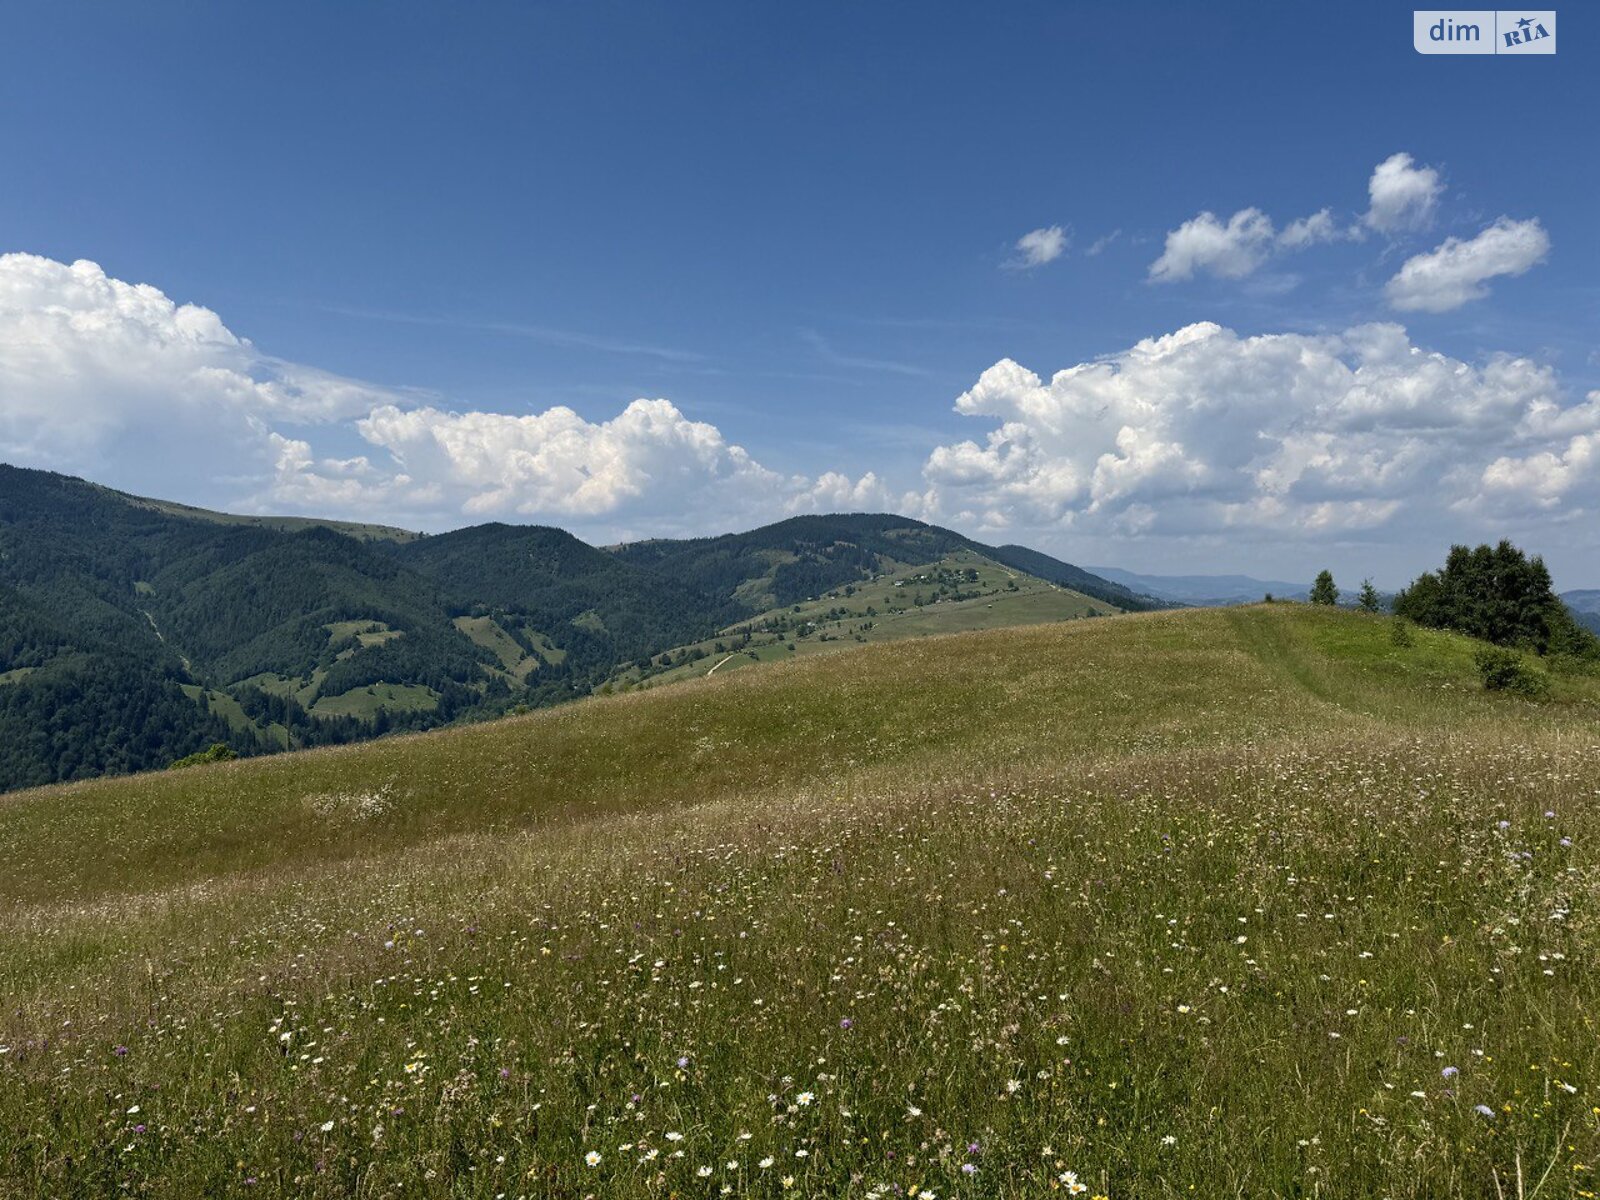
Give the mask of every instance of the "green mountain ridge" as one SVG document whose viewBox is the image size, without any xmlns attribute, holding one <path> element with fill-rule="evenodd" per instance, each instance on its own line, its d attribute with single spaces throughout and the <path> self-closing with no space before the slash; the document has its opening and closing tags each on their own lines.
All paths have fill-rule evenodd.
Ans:
<svg viewBox="0 0 1600 1200">
<path fill-rule="evenodd" d="M 72 477 L 0 465 L 0 586 L 6 619 L 0 642 L 0 789 L 158 767 L 220 740 L 246 755 L 348 741 L 554 704 L 654 670 L 662 653 L 699 644 L 742 622 L 877 578 L 970 555 L 1001 566 L 1022 548 L 995 550 L 948 530 L 889 514 L 806 515 L 744 533 L 596 548 L 557 528 L 493 523 L 427 536 L 380 525 L 224 514 L 122 493 Z M 928 598 L 943 605 L 929 631 L 1087 616 L 1083 603 L 1058 597 L 996 612 L 953 605 L 959 586 Z M 1154 602 L 1030 550 L 1023 572 L 1081 581 L 1077 591 L 1110 611 L 1152 607 Z"/>
<path fill-rule="evenodd" d="M 930 564 L 957 550 L 969 551 L 1102 600 L 1124 611 L 1141 611 L 1164 607 L 1160 602 L 1037 551 L 1018 546 L 991 547 L 950 530 L 891 514 L 800 515 L 747 533 L 681 540 L 653 540 L 612 547 L 613 554 L 636 565 L 689 570 L 712 591 L 730 595 L 759 610 L 806 600 L 879 571 L 886 562 L 910 566 Z"/>
<path fill-rule="evenodd" d="M 361 541 L 407 543 L 426 537 L 424 533 L 385 525 L 304 517 L 239 514 L 230 514 L 175 502 L 137 496 L 107 488 L 100 489 L 123 501 L 159 513 L 217 524 L 275 529 L 286 532 L 296 532 L 314 528 L 327 528 Z"/>
<path fill-rule="evenodd" d="M 1562 593 L 1560 597 L 1571 611 L 1578 623 L 1595 633 L 1600 634 L 1600 589 L 1578 589 Z"/>
</svg>

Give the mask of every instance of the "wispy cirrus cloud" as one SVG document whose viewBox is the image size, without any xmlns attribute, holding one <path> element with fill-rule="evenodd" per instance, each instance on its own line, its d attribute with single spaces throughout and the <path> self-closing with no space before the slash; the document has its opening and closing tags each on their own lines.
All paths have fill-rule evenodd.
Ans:
<svg viewBox="0 0 1600 1200">
<path fill-rule="evenodd" d="M 410 313 L 387 310 L 339 306 L 323 306 L 323 311 L 357 319 L 486 333 L 527 339 L 554 346 L 592 350 L 606 354 L 644 356 L 675 363 L 698 364 L 710 361 L 707 355 L 682 349 L 529 323 Z"/>
<path fill-rule="evenodd" d="M 1089 257 L 1097 257 L 1117 241 L 1122 235 L 1123 230 L 1119 227 L 1098 238 L 1085 249 L 1084 254 Z"/>
<path fill-rule="evenodd" d="M 839 353 L 820 333 L 810 329 L 803 329 L 798 332 L 801 339 L 813 348 L 821 360 L 833 366 L 889 373 L 918 378 L 933 378 L 936 372 L 914 364 L 893 360 Z"/>
</svg>

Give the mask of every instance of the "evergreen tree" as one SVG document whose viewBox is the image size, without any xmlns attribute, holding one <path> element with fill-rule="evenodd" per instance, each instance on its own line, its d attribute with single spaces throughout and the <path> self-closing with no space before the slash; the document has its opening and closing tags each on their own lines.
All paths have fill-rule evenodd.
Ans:
<svg viewBox="0 0 1600 1200">
<path fill-rule="evenodd" d="M 1370 579 L 1363 579 L 1358 599 L 1359 605 L 1362 611 L 1371 614 L 1376 614 L 1381 610 L 1381 604 L 1379 594 Z"/>
<path fill-rule="evenodd" d="M 1337 604 L 1339 596 L 1339 591 L 1329 570 L 1324 569 L 1317 576 L 1310 593 L 1310 603 L 1318 605 L 1333 606 Z"/>
</svg>

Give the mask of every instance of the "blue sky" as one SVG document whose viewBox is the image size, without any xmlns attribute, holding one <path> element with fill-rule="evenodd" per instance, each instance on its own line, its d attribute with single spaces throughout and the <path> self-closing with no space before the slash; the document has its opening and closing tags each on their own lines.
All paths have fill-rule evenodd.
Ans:
<svg viewBox="0 0 1600 1200">
<path fill-rule="evenodd" d="M 818 508 L 893 507 L 977 534 L 1134 569 L 1305 575 L 1320 565 L 1398 585 L 1457 541 L 1509 534 L 1546 553 L 1564 586 L 1600 586 L 1594 511 L 1600 503 L 1600 262 L 1595 13 L 1563 9 L 1556 57 L 1420 57 L 1411 48 L 1411 9 L 1388 5 L 472 5 L 11 5 L 0 20 L 9 66 L 0 79 L 0 248 L 15 278 L 0 282 L 0 457 L 217 508 L 309 511 L 439 529 L 490 518 L 553 522 L 600 541 L 658 532 L 713 532 Z M 1373 172 L 1388 161 L 1395 188 L 1380 205 Z M 1061 385 L 1055 372 L 1098 362 Z"/>
</svg>

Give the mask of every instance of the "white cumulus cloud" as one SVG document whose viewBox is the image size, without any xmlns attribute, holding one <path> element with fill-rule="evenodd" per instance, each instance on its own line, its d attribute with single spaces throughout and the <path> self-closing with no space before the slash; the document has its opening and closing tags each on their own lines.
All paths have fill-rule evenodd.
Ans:
<svg viewBox="0 0 1600 1200">
<path fill-rule="evenodd" d="M 898 510 L 916 505 L 920 500 L 916 493 L 895 495 L 877 474 L 870 471 L 855 480 L 840 472 L 830 471 L 793 493 L 785 505 L 790 513 L 815 512 L 824 513 Z"/>
<path fill-rule="evenodd" d="M 82 260 L 69 264 L 33 255 L 12 253 L 0 258 L 0 455 L 74 469 L 94 469 L 105 449 L 123 438 L 164 429 L 181 445 L 186 432 L 203 435 L 218 455 L 240 442 L 259 443 L 261 423 L 276 420 L 303 423 L 332 421 L 358 414 L 395 397 L 392 391 L 262 356 L 248 341 L 233 334 L 210 308 L 174 302 L 155 287 L 112 279 L 98 264 Z"/>
<path fill-rule="evenodd" d="M 1253 273 L 1276 254 L 1301 250 L 1316 244 L 1335 240 L 1342 234 L 1329 208 L 1291 222 L 1279 232 L 1270 217 L 1256 207 L 1236 211 L 1225 223 L 1207 210 L 1167 233 L 1163 253 L 1149 268 L 1149 279 L 1154 282 L 1179 282 L 1203 273 L 1226 279 L 1241 279 Z"/>
<path fill-rule="evenodd" d="M 1334 241 L 1341 235 L 1330 209 L 1326 207 L 1311 215 L 1291 222 L 1278 236 L 1278 244 L 1285 249 L 1299 249 L 1322 242 Z"/>
<path fill-rule="evenodd" d="M 1149 267 L 1149 279 L 1155 282 L 1176 282 L 1207 274 L 1226 279 L 1241 279 L 1254 273 L 1274 256 L 1348 238 L 1359 240 L 1369 228 L 1390 235 L 1426 228 L 1432 220 L 1445 187 L 1436 167 L 1418 166 L 1411 155 L 1402 151 L 1381 162 L 1374 170 L 1368 182 L 1368 209 L 1355 224 L 1341 225 L 1330 206 L 1289 222 L 1280 229 L 1260 207 L 1241 208 L 1225 221 L 1209 210 L 1202 212 L 1167 233 L 1162 254 Z"/>
<path fill-rule="evenodd" d="M 960 515 L 985 525 L 1183 536 L 1241 531 L 1334 534 L 1381 528 L 1404 512 L 1421 525 L 1457 506 L 1479 504 L 1486 480 L 1495 481 L 1509 507 L 1540 487 L 1553 504 L 1588 504 L 1590 462 L 1577 442 L 1600 433 L 1600 398 L 1569 405 L 1552 371 L 1524 358 L 1497 356 L 1478 366 L 1415 346 L 1401 326 L 1377 323 L 1323 336 L 1284 333 L 1247 337 L 1205 322 L 1143 341 L 1109 358 L 1076 364 L 1046 380 L 1008 358 L 988 369 L 956 402 L 956 411 L 996 423 L 985 438 L 938 446 L 925 460 L 924 512 Z"/>
<path fill-rule="evenodd" d="M 1059 258 L 1068 248 L 1070 233 L 1058 224 L 1029 231 L 1014 244 L 1015 256 L 1006 264 L 1015 268 L 1029 269 L 1046 264 Z"/>
<path fill-rule="evenodd" d="M 1203 271 L 1222 278 L 1236 279 L 1249 275 L 1262 264 L 1272 249 L 1276 236 L 1272 221 L 1259 209 L 1252 207 L 1238 211 L 1225 223 L 1207 210 L 1167 233 L 1163 254 L 1148 268 L 1151 281 L 1171 282 L 1189 279 Z"/>
<path fill-rule="evenodd" d="M 1517 222 L 1503 216 L 1470 240 L 1450 237 L 1432 251 L 1409 258 L 1384 289 L 1390 305 L 1402 311 L 1445 312 L 1489 295 L 1486 281 L 1499 276 L 1519 276 L 1548 257 L 1550 238 L 1537 218 Z"/>
<path fill-rule="evenodd" d="M 431 407 L 404 410 L 392 405 L 377 408 L 356 424 L 362 437 L 388 455 L 407 475 L 443 489 L 453 508 L 470 515 L 508 514 L 592 517 L 609 514 L 642 501 L 669 507 L 688 507 L 713 488 L 756 491 L 781 485 L 782 477 L 759 466 L 741 447 L 727 443 L 715 425 L 689 420 L 667 399 L 638 399 L 609 421 L 589 422 L 566 406 L 522 416 L 491 412 L 447 412 Z"/>
<path fill-rule="evenodd" d="M 1438 171 L 1432 167 L 1418 167 L 1410 153 L 1398 152 L 1375 167 L 1369 181 L 1369 207 L 1363 219 L 1366 226 L 1383 233 L 1395 233 L 1425 228 L 1431 221 L 1444 187 Z"/>
<path fill-rule="evenodd" d="M 1586 492 L 1591 496 L 1600 489 L 1600 431 L 1573 437 L 1563 446 L 1522 456 L 1500 456 L 1487 465 L 1481 476 L 1482 494 L 1468 500 L 1464 507 L 1473 508 L 1489 505 L 1514 510 L 1554 510 L 1568 504 L 1574 495 Z M 1591 405 L 1600 405 L 1600 391 L 1590 394 Z M 1582 509 L 1569 511 L 1571 516 L 1583 516 Z"/>
<path fill-rule="evenodd" d="M 305 442 L 283 442 L 267 498 L 311 512 L 361 512 L 376 520 L 387 510 L 458 514 L 470 520 L 510 517 L 568 522 L 586 528 L 679 533 L 757 524 L 792 512 L 891 507 L 888 492 L 870 471 L 857 481 L 837 472 L 790 476 L 765 468 L 712 424 L 692 420 L 668 399 L 635 399 L 609 420 L 589 420 L 564 405 L 529 414 L 379 406 L 353 424 L 372 453 L 344 459 L 315 457 Z"/>
</svg>

